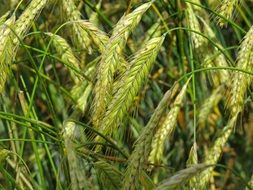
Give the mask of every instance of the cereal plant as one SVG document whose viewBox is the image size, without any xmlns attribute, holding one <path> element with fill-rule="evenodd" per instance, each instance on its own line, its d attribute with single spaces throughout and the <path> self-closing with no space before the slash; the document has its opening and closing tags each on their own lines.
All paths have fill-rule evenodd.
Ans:
<svg viewBox="0 0 253 190">
<path fill-rule="evenodd" d="M 0 0 L 0 185 L 0 189 L 41 190 L 56 189 L 91 190 L 119 190 L 165 190 L 169 189 L 188 190 L 233 190 L 253 190 L 253 95 L 252 90 L 253 76 L 253 0 L 79 0 Z"/>
</svg>

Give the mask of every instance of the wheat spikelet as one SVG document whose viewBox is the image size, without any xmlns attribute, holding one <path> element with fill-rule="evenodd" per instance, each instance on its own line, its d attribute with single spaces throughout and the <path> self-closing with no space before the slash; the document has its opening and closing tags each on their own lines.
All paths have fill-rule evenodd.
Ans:
<svg viewBox="0 0 253 190">
<path fill-rule="evenodd" d="M 189 155 L 189 157 L 187 161 L 187 167 L 191 167 L 193 165 L 198 164 L 197 146 L 197 144 L 198 143 L 194 142 L 191 148 Z M 192 177 L 189 181 L 189 188 L 193 190 L 197 190 L 198 181 L 197 183 L 198 174 L 197 176 Z"/>
<path fill-rule="evenodd" d="M 233 12 L 236 6 L 239 4 L 240 0 L 223 0 L 218 7 L 219 7 L 217 11 L 221 16 L 227 19 L 231 19 Z M 226 22 L 223 18 L 219 17 L 217 19 L 218 24 L 222 27 Z"/>
<path fill-rule="evenodd" d="M 235 72 L 233 76 L 233 77 L 230 101 L 228 102 L 228 106 L 231 111 L 231 115 L 233 116 L 238 114 L 238 113 L 242 111 L 244 103 L 244 98 L 246 94 L 248 88 L 251 82 L 251 76 L 248 75 L 240 72 Z M 237 68 L 246 70 L 252 73 L 253 69 L 253 26 L 252 26 L 246 35 L 243 41 L 240 46 L 240 50 L 238 55 Z"/>
<path fill-rule="evenodd" d="M 156 23 L 152 25 L 145 34 L 144 39 L 142 40 L 140 40 L 140 44 L 141 46 L 145 45 L 148 41 L 149 40 L 152 38 L 161 36 L 162 34 L 161 26 L 160 23 Z"/>
<path fill-rule="evenodd" d="M 202 32 L 200 26 L 199 21 L 198 21 L 196 16 L 193 10 L 191 5 L 189 4 L 187 4 L 187 8 L 188 22 L 189 28 L 195 31 L 200 33 Z M 200 35 L 194 32 L 191 32 L 191 38 L 193 42 L 194 48 L 198 50 L 198 51 L 205 52 L 205 50 L 203 50 L 203 46 L 206 46 L 207 42 L 205 38 L 204 38 Z"/>
<path fill-rule="evenodd" d="M 190 4 L 187 4 L 188 22 L 189 28 L 195 31 L 190 33 L 192 34 L 190 34 L 194 49 L 198 54 L 198 56 L 201 62 L 203 67 L 212 67 L 213 65 L 212 58 L 213 56 L 208 46 L 208 42 L 207 39 L 200 35 L 199 33 L 202 33 L 201 27 L 196 15 L 195 14 Z M 216 82 L 214 83 L 218 83 L 215 81 L 218 81 L 217 76 L 212 76 L 212 80 Z"/>
<path fill-rule="evenodd" d="M 3 92 L 4 88 L 8 75 L 9 70 L 9 66 L 11 65 L 13 49 L 13 45 L 11 37 L 11 26 L 12 28 L 15 21 L 15 17 L 13 15 L 12 17 L 8 19 L 5 23 L 0 26 L 0 94 Z"/>
<path fill-rule="evenodd" d="M 108 44 L 109 38 L 104 32 L 100 30 L 92 23 L 88 21 L 83 21 L 81 22 L 80 23 L 80 27 L 84 29 L 87 32 L 94 42 L 99 49 L 100 53 L 103 53 L 105 49 L 107 42 Z"/>
<path fill-rule="evenodd" d="M 144 48 L 137 52 L 133 59 L 130 63 L 130 67 L 121 78 L 117 88 L 117 92 L 114 96 L 110 104 L 103 120 L 102 119 L 101 128 L 103 130 L 103 134 L 111 135 L 114 130 L 115 133 L 118 126 L 119 126 L 126 113 L 132 104 L 136 95 L 139 91 L 142 83 L 146 80 L 151 69 L 155 61 L 157 55 L 164 40 L 165 36 L 153 38 L 146 44 Z"/>
<path fill-rule="evenodd" d="M 112 35 L 108 43 L 104 52 L 103 52 L 101 60 L 99 64 L 97 76 L 97 82 L 95 86 L 95 92 L 94 105 L 92 117 L 92 121 L 95 127 L 99 126 L 99 122 L 102 118 L 106 110 L 107 105 L 111 95 L 113 83 L 113 78 L 115 71 L 119 68 L 120 62 L 120 56 L 128 38 L 133 29 L 137 26 L 142 16 L 151 5 L 151 3 L 146 3 L 136 9 L 131 13 L 127 15 L 122 17 L 115 27 Z"/>
<path fill-rule="evenodd" d="M 134 150 L 129 158 L 128 162 L 128 166 L 125 173 L 123 183 L 123 189 L 125 190 L 134 188 L 136 183 L 138 179 L 138 177 L 143 168 L 145 163 L 147 160 L 151 150 L 151 145 L 154 134 L 158 124 L 162 116 L 168 105 L 172 100 L 176 93 L 179 85 L 175 85 L 172 89 L 166 92 L 149 121 L 148 123 L 141 133 L 139 137 L 136 141 Z"/>
<path fill-rule="evenodd" d="M 197 33 L 193 32 L 191 32 L 191 36 L 193 43 L 195 49 L 198 54 L 201 61 L 203 67 L 210 68 L 215 66 L 218 67 L 226 67 L 228 66 L 225 58 L 223 54 L 222 55 L 217 47 L 211 48 L 209 47 L 210 45 L 207 39 Z M 197 32 L 206 34 L 206 35 L 214 41 L 216 41 L 216 45 L 221 49 L 223 49 L 221 45 L 218 41 L 213 31 L 209 25 L 207 24 L 205 20 L 200 18 L 200 19 L 204 25 L 203 33 L 200 27 L 200 24 L 190 5 L 189 4 L 187 10 L 188 14 L 188 24 L 191 29 Z M 211 74 L 211 78 L 214 85 L 214 86 L 218 86 L 222 83 L 224 83 L 228 80 L 229 76 L 230 76 L 228 71 L 226 70 L 222 70 L 220 71 L 213 71 L 209 74 Z"/>
<path fill-rule="evenodd" d="M 200 130 L 204 128 L 206 124 L 206 120 L 208 117 L 208 116 L 212 110 L 213 107 L 218 104 L 221 99 L 222 99 L 224 91 L 225 90 L 223 85 L 221 85 L 212 92 L 211 96 L 206 99 L 202 105 L 199 112 L 198 118 L 198 122 L 199 128 Z"/>
<path fill-rule="evenodd" d="M 29 29 L 30 28 L 32 23 L 35 19 L 40 13 L 41 11 L 46 5 L 48 1 L 49 0 L 33 0 L 29 5 L 18 19 L 15 24 L 14 30 L 17 36 L 13 40 L 15 46 L 17 46 L 19 43 L 19 38 L 22 40 L 25 34 Z"/>
<path fill-rule="evenodd" d="M 0 19 L 0 26 L 5 22 L 10 13 L 9 10 L 8 12 L 1 16 Z"/>
<path fill-rule="evenodd" d="M 88 51 L 89 54 L 91 54 L 90 39 L 87 32 L 80 26 L 81 18 L 81 14 L 77 8 L 74 1 L 72 0 L 62 0 L 62 5 L 64 10 L 65 10 L 67 17 L 68 20 L 72 22 L 73 22 L 73 27 L 70 27 L 73 29 L 74 37 L 75 42 L 78 44 L 78 47 Z"/>
<path fill-rule="evenodd" d="M 88 102 L 89 95 L 91 94 L 93 85 L 91 84 L 87 84 L 89 85 L 85 85 L 85 89 L 80 92 L 82 92 L 80 96 L 78 97 L 76 107 L 75 105 L 75 109 L 79 110 L 77 111 L 83 114 L 86 111 Z M 79 86 L 83 86 L 81 85 L 79 84 Z"/>
<path fill-rule="evenodd" d="M 218 161 L 222 153 L 222 150 L 226 143 L 233 130 L 237 117 L 238 116 L 234 116 L 234 117 L 230 119 L 227 125 L 223 130 L 219 137 L 215 140 L 213 147 L 210 149 L 206 155 L 207 155 L 204 161 L 205 164 L 212 165 L 217 164 Z M 200 177 L 201 181 L 199 185 L 200 189 L 206 189 L 206 186 L 210 179 L 211 175 L 212 172 L 214 168 L 212 167 L 208 169 L 205 172 L 201 173 Z"/>
<path fill-rule="evenodd" d="M 228 65 L 225 56 L 220 51 L 217 47 L 214 47 L 213 53 L 211 53 L 215 56 L 213 59 L 213 65 L 217 67 L 228 67 Z M 208 37 L 212 39 L 220 49 L 224 49 L 222 45 L 221 45 L 217 39 L 217 38 L 214 32 L 210 26 L 209 25 L 205 20 L 201 19 L 201 20 L 204 25 L 204 33 L 208 35 Z M 218 71 L 219 84 L 217 84 L 215 85 L 217 86 L 222 83 L 225 83 L 230 78 L 230 74 L 228 70 L 223 70 L 225 69 Z M 216 56 L 217 55 L 219 56 Z"/>
<path fill-rule="evenodd" d="M 2 162 L 6 160 L 6 159 L 10 154 L 12 152 L 6 149 L 2 149 L 1 147 L 0 152 L 0 164 L 2 164 Z"/>
<path fill-rule="evenodd" d="M 89 21 L 96 26 L 100 25 L 99 24 L 99 16 L 97 12 L 96 11 L 92 11 L 92 12 L 89 17 Z M 96 4 L 96 8 L 98 11 L 101 7 L 102 0 L 98 0 L 100 1 Z"/>
<path fill-rule="evenodd" d="M 79 70 L 80 68 L 80 64 L 78 60 L 75 56 L 70 46 L 66 40 L 60 36 L 55 34 L 49 33 L 45 33 L 50 36 L 52 40 L 52 44 L 60 56 L 64 63 L 67 63 L 67 65 L 69 68 L 71 76 L 76 84 L 77 83 L 80 81 L 80 76 L 72 69 L 70 68 L 74 68 L 75 70 Z"/>
<path fill-rule="evenodd" d="M 166 139 L 166 138 L 170 138 L 175 128 L 177 119 L 177 116 L 180 110 L 181 105 L 186 92 L 187 86 L 187 84 L 185 84 L 181 91 L 175 100 L 175 101 L 169 112 L 166 114 L 165 118 L 160 125 L 152 141 L 151 149 L 152 149 L 150 154 L 148 160 L 150 163 L 159 163 L 160 160 L 163 154 L 164 148 L 164 143 Z"/>
<path fill-rule="evenodd" d="M 195 141 L 192 146 L 190 151 L 188 160 L 187 161 L 187 167 L 192 166 L 190 165 L 198 164 L 198 160 L 197 149 L 197 144 Z"/>
</svg>

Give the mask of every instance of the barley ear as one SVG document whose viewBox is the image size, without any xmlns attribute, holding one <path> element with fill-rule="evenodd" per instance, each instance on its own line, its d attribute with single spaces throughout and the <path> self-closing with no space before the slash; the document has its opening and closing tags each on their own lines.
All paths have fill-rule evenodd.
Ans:
<svg viewBox="0 0 253 190">
<path fill-rule="evenodd" d="M 230 119 L 227 125 L 223 130 L 219 137 L 215 140 L 213 147 L 210 149 L 206 155 L 207 155 L 204 161 L 204 163 L 208 165 L 212 165 L 217 164 L 218 161 L 222 154 L 222 150 L 228 140 L 228 139 L 232 132 L 236 122 L 237 117 L 235 115 L 234 117 Z M 201 190 L 204 189 L 202 190 L 206 189 L 206 187 L 211 177 L 212 172 L 214 168 L 215 167 L 210 167 L 210 168 L 200 174 L 200 178 L 201 180 L 199 186 Z"/>
<path fill-rule="evenodd" d="M 96 26 L 100 25 L 99 24 L 99 16 L 97 12 L 96 11 L 92 11 L 92 12 L 89 17 L 89 21 Z M 101 8 L 102 0 L 98 0 L 100 1 L 96 4 L 96 9 L 99 10 Z"/>
<path fill-rule="evenodd" d="M 202 36 L 197 33 L 195 33 L 198 32 L 200 33 L 202 32 L 201 29 L 199 22 L 196 15 L 195 14 L 192 8 L 191 4 L 187 4 L 187 10 L 186 8 L 188 19 L 187 18 L 188 23 L 188 27 L 193 30 L 197 32 L 190 32 L 192 33 L 190 33 L 193 44 L 195 49 L 197 49 L 199 51 L 206 51 L 204 50 L 203 49 L 203 45 L 205 48 L 207 41 L 203 36 Z"/>
<path fill-rule="evenodd" d="M 224 50 L 224 48 L 221 44 L 217 39 L 216 35 L 213 30 L 210 26 L 210 24 L 206 23 L 206 21 L 202 19 L 200 19 L 204 25 L 204 33 L 211 39 L 216 43 L 216 47 L 215 45 L 212 53 L 214 57 L 213 59 L 214 65 L 214 66 L 219 67 L 228 67 L 228 64 L 224 55 L 219 49 Z M 229 70 L 228 70 L 223 69 L 213 73 L 217 75 L 218 75 L 219 84 L 222 84 L 226 83 L 230 77 L 230 73 Z M 216 85 L 217 87 L 218 85 L 218 84 Z"/>
</svg>

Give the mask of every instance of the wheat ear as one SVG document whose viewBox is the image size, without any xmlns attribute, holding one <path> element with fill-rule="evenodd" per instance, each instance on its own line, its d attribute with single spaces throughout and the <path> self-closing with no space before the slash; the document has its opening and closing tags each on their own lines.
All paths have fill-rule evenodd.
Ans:
<svg viewBox="0 0 253 190">
<path fill-rule="evenodd" d="M 0 152 L 0 164 L 2 164 L 7 158 L 11 153 L 12 152 L 6 149 L 2 149 L 1 147 Z"/>
<path fill-rule="evenodd" d="M 166 138 L 170 138 L 175 128 L 178 114 L 180 110 L 181 104 L 182 106 L 183 98 L 185 97 L 187 86 L 187 84 L 184 86 L 179 94 L 175 100 L 170 110 L 165 116 L 165 118 L 158 128 L 157 132 L 156 132 L 154 137 L 152 141 L 151 150 L 151 152 L 149 156 L 148 161 L 153 164 L 155 163 L 159 163 L 160 160 L 163 154 L 164 148 L 164 143 L 166 139 Z"/>
<path fill-rule="evenodd" d="M 22 40 L 25 34 L 30 28 L 32 24 L 32 23 L 35 19 L 40 13 L 41 11 L 46 5 L 48 1 L 49 0 L 33 0 L 25 10 L 15 23 L 14 30 L 17 36 L 13 40 L 15 46 L 18 46 L 19 42 L 19 38 L 20 39 Z"/>
<path fill-rule="evenodd" d="M 7 12 L 3 15 L 0 17 L 0 27 L 3 23 L 4 25 L 4 23 L 7 19 L 8 15 L 9 17 L 10 12 L 9 11 Z"/>
<path fill-rule="evenodd" d="M 70 46 L 66 40 L 60 36 L 55 34 L 50 33 L 46 33 L 47 35 L 51 37 L 53 46 L 56 50 L 58 55 L 59 54 L 60 55 L 63 62 L 67 64 L 68 67 L 72 78 L 76 84 L 80 81 L 80 76 L 74 71 L 76 70 L 80 70 L 80 64 L 78 60 L 75 56 Z"/>
<path fill-rule="evenodd" d="M 11 28 L 12 28 L 15 21 L 15 17 L 13 15 L 12 17 L 8 19 L 5 23 L 0 26 L 0 94 L 3 92 L 6 81 L 8 76 L 9 68 L 9 67 L 11 64 L 12 58 L 11 60 L 13 49 L 13 45 L 11 37 Z"/>
<path fill-rule="evenodd" d="M 227 19 L 231 19 L 233 12 L 236 6 L 239 4 L 240 0 L 223 0 L 220 4 L 218 9 L 217 12 L 223 17 Z M 221 27 L 225 25 L 227 21 L 220 17 L 217 17 L 217 21 L 218 23 Z"/>
<path fill-rule="evenodd" d="M 97 81 L 95 87 L 95 94 L 92 118 L 93 123 L 96 128 L 99 124 L 105 112 L 108 102 L 111 97 L 112 88 L 113 84 L 113 77 L 116 71 L 120 64 L 120 55 L 121 55 L 127 40 L 130 34 L 133 30 L 138 24 L 142 16 L 151 5 L 151 3 L 147 3 L 142 5 L 136 9 L 131 13 L 127 15 L 122 17 L 115 27 L 112 35 L 108 43 L 104 52 L 103 52 L 101 60 L 99 64 L 97 76 Z"/>
<path fill-rule="evenodd" d="M 138 179 L 138 177 L 143 168 L 145 163 L 148 159 L 151 149 L 151 145 L 153 137 L 157 128 L 157 126 L 164 112 L 174 96 L 175 96 L 178 86 L 176 85 L 175 87 L 170 90 L 166 92 L 149 121 L 148 123 L 141 133 L 139 137 L 136 141 L 134 150 L 129 158 L 128 162 L 128 166 L 125 173 L 123 183 L 123 189 L 125 190 L 134 188 Z"/>
<path fill-rule="evenodd" d="M 200 25 L 196 15 L 195 14 L 193 10 L 191 5 L 189 4 L 187 4 L 187 13 L 188 17 L 187 22 L 188 20 L 188 27 L 196 32 L 191 32 L 191 38 L 195 49 L 199 50 L 197 51 L 205 52 L 205 50 L 203 50 L 203 46 L 205 47 L 207 43 L 207 40 L 205 38 L 198 34 L 199 33 L 202 33 Z M 198 33 L 196 33 L 197 31 Z"/>
<path fill-rule="evenodd" d="M 105 49 L 107 42 L 108 44 L 109 38 L 106 33 L 97 28 L 94 24 L 88 21 L 81 21 L 80 23 L 80 27 L 88 33 L 91 38 L 94 42 L 95 44 L 99 49 L 100 53 L 103 53 Z"/>
<path fill-rule="evenodd" d="M 219 159 L 222 154 L 222 150 L 228 140 L 228 139 L 232 132 L 236 122 L 237 117 L 235 115 L 234 117 L 230 119 L 227 125 L 223 130 L 219 137 L 215 140 L 213 147 L 210 149 L 206 155 L 207 155 L 204 161 L 204 163 L 208 165 L 212 165 L 217 164 L 217 163 Z M 210 179 L 212 171 L 213 171 L 214 167 L 211 167 L 205 171 L 202 174 L 201 172 L 200 178 L 201 180 L 199 185 L 200 189 L 206 189 L 206 185 L 207 185 Z"/>
<path fill-rule="evenodd" d="M 224 49 L 224 48 L 219 41 L 218 41 L 216 36 L 213 30 L 210 26 L 205 20 L 201 19 L 201 20 L 204 25 L 204 33 L 211 39 L 216 43 L 216 47 L 215 45 L 214 49 L 212 53 L 214 57 L 215 56 L 212 60 L 213 60 L 213 65 L 217 67 L 228 67 L 228 65 L 225 57 L 223 53 L 221 53 L 219 49 L 225 50 Z M 223 70 L 225 69 L 216 72 L 219 72 L 217 73 L 219 80 L 219 84 L 224 83 L 226 83 L 230 77 L 230 72 L 227 70 Z M 218 84 L 215 85 L 218 86 Z"/>
<path fill-rule="evenodd" d="M 154 38 L 147 42 L 144 48 L 137 52 L 134 57 L 130 64 L 131 65 L 122 77 L 118 83 L 118 86 L 116 87 L 117 91 L 109 105 L 104 118 L 101 123 L 101 127 L 103 134 L 110 135 L 114 132 L 116 132 L 117 127 L 119 126 L 122 120 L 125 116 L 125 114 L 129 109 L 133 102 L 135 97 L 139 91 L 141 87 L 143 82 L 147 79 L 149 73 L 155 61 L 157 54 L 158 54 L 165 37 L 164 35 L 160 37 Z"/>
<path fill-rule="evenodd" d="M 230 100 L 228 104 L 229 109 L 231 110 L 231 114 L 232 116 L 236 115 L 240 112 L 242 111 L 244 103 L 244 99 L 248 88 L 252 81 L 251 77 L 247 74 L 239 72 L 235 72 L 233 76 L 232 83 L 231 95 Z M 253 26 L 252 26 L 244 38 L 243 42 L 241 43 L 239 53 L 238 52 L 237 68 L 246 70 L 252 73 L 253 69 Z"/>
<path fill-rule="evenodd" d="M 99 24 L 99 16 L 97 12 L 96 11 L 92 11 L 92 12 L 89 17 L 89 21 L 96 26 L 100 25 Z M 100 1 L 96 4 L 96 9 L 99 10 L 101 8 L 102 0 L 98 0 Z"/>
<path fill-rule="evenodd" d="M 225 89 L 223 85 L 221 85 L 212 92 L 210 97 L 207 98 L 203 103 L 200 109 L 198 117 L 198 121 L 199 129 L 201 130 L 205 127 L 206 123 L 206 118 L 207 120 L 208 116 L 214 107 L 219 103 L 223 96 Z"/>
<path fill-rule="evenodd" d="M 194 142 L 191 148 L 189 155 L 189 157 L 187 161 L 187 167 L 190 167 L 196 164 L 198 164 L 197 146 L 197 144 L 198 143 Z M 198 184 L 197 180 L 199 175 L 197 173 L 197 175 L 193 177 L 189 180 L 188 187 L 193 190 L 197 190 L 197 186 Z"/>
<path fill-rule="evenodd" d="M 145 34 L 144 38 L 141 40 L 140 40 L 139 44 L 140 42 L 140 46 L 141 46 L 145 45 L 148 41 L 149 40 L 152 38 L 161 36 L 162 35 L 162 31 L 160 23 L 156 23 L 152 25 Z"/>
<path fill-rule="evenodd" d="M 62 0 L 62 6 L 66 13 L 68 21 L 73 22 L 73 27 L 71 27 L 73 31 L 74 35 L 74 40 L 78 46 L 80 48 L 86 50 L 87 50 L 90 55 L 92 50 L 90 46 L 91 42 L 87 32 L 82 28 L 80 24 L 81 20 L 81 14 L 77 8 L 74 1 L 72 0 Z"/>
<path fill-rule="evenodd" d="M 223 54 L 221 54 L 217 47 L 212 48 L 210 49 L 208 40 L 202 36 L 194 32 L 191 32 L 191 38 L 193 42 L 194 47 L 199 54 L 200 59 L 203 67 L 213 67 L 215 66 L 226 67 L 228 66 L 225 58 Z M 200 19 L 204 25 L 204 32 L 202 32 L 201 27 L 200 29 L 200 24 L 191 6 L 191 5 L 188 4 L 187 10 L 188 16 L 188 24 L 191 29 L 199 33 L 204 33 L 205 34 L 214 41 L 215 41 L 217 46 L 221 49 L 223 49 L 221 45 L 218 41 L 213 31 L 209 25 L 207 24 L 205 20 L 200 18 Z M 212 71 L 211 74 L 211 78 L 214 85 L 214 86 L 218 86 L 222 83 L 224 83 L 228 80 L 229 76 L 229 72 L 226 70 L 222 70 L 217 72 Z"/>
</svg>

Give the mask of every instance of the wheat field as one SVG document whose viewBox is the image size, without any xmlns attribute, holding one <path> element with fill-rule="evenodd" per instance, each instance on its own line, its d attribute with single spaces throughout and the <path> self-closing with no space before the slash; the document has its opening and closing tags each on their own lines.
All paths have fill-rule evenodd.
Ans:
<svg viewBox="0 0 253 190">
<path fill-rule="evenodd" d="M 0 0 L 0 189 L 35 190 L 87 190 L 136 190 L 207 190 L 253 190 L 253 97 L 252 89 L 253 61 L 253 0 L 84 0 Z"/>
</svg>

